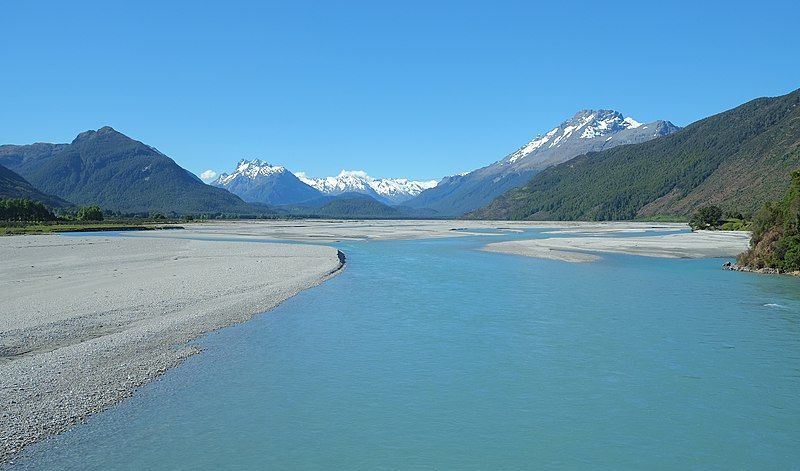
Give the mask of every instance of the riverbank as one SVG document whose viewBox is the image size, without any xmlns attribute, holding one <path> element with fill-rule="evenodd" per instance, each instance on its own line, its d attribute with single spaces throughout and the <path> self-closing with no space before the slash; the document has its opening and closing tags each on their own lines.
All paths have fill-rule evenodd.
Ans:
<svg viewBox="0 0 800 471">
<path fill-rule="evenodd" d="M 764 268 L 753 268 L 746 266 L 728 262 L 723 265 L 723 268 L 727 270 L 752 273 L 763 274 L 777 275 L 800 276 L 800 271 L 783 271 L 779 269 L 766 267 Z"/>
<path fill-rule="evenodd" d="M 340 253 L 333 247 L 309 245 L 267 244 L 125 237 L 36 235 L 0 237 L 0 256 L 4 265 L 0 275 L 0 305 L 4 306 L 0 322 L 0 462 L 6 461 L 27 444 L 62 431 L 131 395 L 136 388 L 154 379 L 199 350 L 187 342 L 204 333 L 241 322 L 336 274 L 343 266 Z"/>
<path fill-rule="evenodd" d="M 564 237 L 501 242 L 489 244 L 482 249 L 486 251 L 573 262 L 591 262 L 600 259 L 598 254 L 607 253 L 617 253 L 652 257 L 671 258 L 715 258 L 734 257 L 749 248 L 750 232 L 718 231 L 697 231 L 697 232 L 641 237 L 610 237 L 591 234 L 581 237 Z M 620 228 L 620 232 L 628 230 Z"/>
</svg>

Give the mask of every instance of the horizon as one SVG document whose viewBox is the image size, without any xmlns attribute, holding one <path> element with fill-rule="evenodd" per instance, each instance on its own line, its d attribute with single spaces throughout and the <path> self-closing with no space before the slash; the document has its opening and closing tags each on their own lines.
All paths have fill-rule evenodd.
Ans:
<svg viewBox="0 0 800 471">
<path fill-rule="evenodd" d="M 132 138 L 155 147 L 194 174 L 230 172 L 240 159 L 258 159 L 315 177 L 333 176 L 342 171 L 363 171 L 375 178 L 438 179 L 491 164 L 583 109 L 612 109 L 645 124 L 662 118 L 681 127 L 759 97 L 783 95 L 797 89 L 800 66 L 790 59 L 799 42 L 792 35 L 793 17 L 772 12 L 789 11 L 789 2 L 769 2 L 756 9 L 745 3 L 692 5 L 680 1 L 667 9 L 641 4 L 609 9 L 586 3 L 561 7 L 505 3 L 500 6 L 414 3 L 407 7 L 351 3 L 342 7 L 301 2 L 290 5 L 261 5 L 238 1 L 234 8 L 145 4 L 129 7 L 86 2 L 77 6 L 54 3 L 43 9 L 39 4 L 7 5 L 8 27 L 0 33 L 7 61 L 23 72 L 3 75 L 0 82 L 9 93 L 0 124 L 0 143 L 69 142 L 80 132 L 108 125 Z"/>
</svg>

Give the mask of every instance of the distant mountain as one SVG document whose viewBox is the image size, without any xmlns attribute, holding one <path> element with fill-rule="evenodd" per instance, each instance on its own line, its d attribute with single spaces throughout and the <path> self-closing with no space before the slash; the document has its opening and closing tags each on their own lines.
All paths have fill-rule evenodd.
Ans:
<svg viewBox="0 0 800 471">
<path fill-rule="evenodd" d="M 401 204 L 419 194 L 423 191 L 434 187 L 439 183 L 435 180 L 417 181 L 402 178 L 383 178 L 379 179 L 372 179 L 369 186 L 377 193 L 391 204 Z"/>
<path fill-rule="evenodd" d="M 602 220 L 629 219 L 659 215 L 689 215 L 699 206 L 713 204 L 724 209 L 752 213 L 769 200 L 779 199 L 789 183 L 790 171 L 800 168 L 800 89 L 786 95 L 773 98 L 759 98 L 728 111 L 700 120 L 662 139 L 588 154 L 551 168 L 534 177 L 526 186 L 509 192 L 482 209 L 472 213 L 469 217 L 512 219 Z"/>
<path fill-rule="evenodd" d="M 260 160 L 256 159 L 248 161 L 243 159 L 239 162 L 235 171 L 231 174 L 223 173 L 212 185 L 226 189 L 246 201 L 278 205 L 293 204 L 321 197 L 322 193 L 299 179 L 292 173 L 282 166 L 274 166 Z"/>
<path fill-rule="evenodd" d="M 252 207 L 236 196 L 222 189 L 209 186 L 156 149 L 126 136 L 108 126 L 95 131 L 87 131 L 80 134 L 69 144 L 0 145 L 0 163 L 22 176 L 41 191 L 55 195 L 77 204 L 97 204 L 104 208 L 130 213 L 158 212 L 184 214 L 191 213 L 210 213 L 251 214 L 255 211 L 263 213 L 267 210 Z"/>
<path fill-rule="evenodd" d="M 439 218 L 438 214 L 430 210 L 411 208 L 400 205 L 389 205 L 363 193 L 349 192 L 336 195 L 324 195 L 318 198 L 298 204 L 278 206 L 274 208 L 286 215 L 308 217 L 341 218 L 392 219 L 420 219 Z"/>
<path fill-rule="evenodd" d="M 34 188 L 32 185 L 19 175 L 0 164 L 0 198 L 21 198 L 40 202 L 52 209 L 53 208 L 63 208 L 72 206 L 72 204 L 62 199 L 55 196 L 46 194 Z"/>
<path fill-rule="evenodd" d="M 423 191 L 436 185 L 436 181 L 415 181 L 402 178 L 384 178 L 378 179 L 371 177 L 364 171 L 348 171 L 342 170 L 337 176 L 331 177 L 315 178 L 307 177 L 303 172 L 296 175 L 304 182 L 326 195 L 338 195 L 344 193 L 358 193 L 367 195 L 379 201 L 390 204 L 399 204 L 417 195 Z"/>
<path fill-rule="evenodd" d="M 314 214 L 324 217 L 343 218 L 361 218 L 390 219 L 400 217 L 401 213 L 398 209 L 380 202 L 369 196 L 361 194 L 346 194 L 335 198 L 329 202 L 314 210 Z"/>
<path fill-rule="evenodd" d="M 579 155 L 627 144 L 640 143 L 675 132 L 678 128 L 668 121 L 658 121 L 642 124 L 613 110 L 583 110 L 545 134 L 538 136 L 513 153 L 490 165 L 467 173 L 446 177 L 435 187 L 427 190 L 406 202 L 408 206 L 434 209 L 445 215 L 456 216 L 483 206 L 510 189 L 524 185 L 535 174 L 547 168 L 569 160 Z"/>
</svg>

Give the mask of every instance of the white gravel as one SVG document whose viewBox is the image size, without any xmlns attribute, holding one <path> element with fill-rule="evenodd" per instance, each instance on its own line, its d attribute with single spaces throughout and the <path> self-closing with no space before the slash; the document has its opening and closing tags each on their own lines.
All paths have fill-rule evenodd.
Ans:
<svg viewBox="0 0 800 471">
<path fill-rule="evenodd" d="M 271 309 L 280 302 L 338 272 L 342 265 L 336 249 L 328 246 L 117 237 L 71 237 L 46 235 L 0 237 L 0 426 L 0 463 L 9 459 L 24 446 L 43 437 L 60 432 L 132 394 L 137 387 L 152 380 L 198 350 L 187 342 L 206 332 L 249 319 L 252 315 Z"/>
<path fill-rule="evenodd" d="M 175 231 L 148 231 L 132 233 L 138 237 L 156 237 L 212 239 L 221 237 L 243 239 L 267 239 L 312 241 L 413 239 L 467 236 L 495 236 L 510 232 L 518 232 L 526 228 L 548 228 L 558 232 L 604 232 L 664 230 L 684 230 L 689 227 L 685 224 L 630 222 L 563 222 L 527 221 L 437 220 L 254 220 L 250 221 L 220 221 L 185 224 L 185 230 Z"/>
<path fill-rule="evenodd" d="M 483 248 L 487 251 L 505 253 L 572 262 L 591 262 L 599 259 L 598 253 L 619 253 L 652 257 L 673 258 L 715 258 L 734 257 L 747 249 L 751 235 L 749 232 L 719 231 L 699 231 L 690 233 L 680 233 L 657 236 L 627 237 L 591 236 L 579 237 L 565 237 L 523 240 L 491 243 Z M 627 232 L 630 228 L 623 228 L 620 232 Z"/>
</svg>

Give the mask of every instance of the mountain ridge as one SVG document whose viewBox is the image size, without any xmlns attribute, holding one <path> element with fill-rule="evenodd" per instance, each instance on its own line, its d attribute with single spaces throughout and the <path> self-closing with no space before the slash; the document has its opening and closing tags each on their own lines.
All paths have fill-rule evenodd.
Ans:
<svg viewBox="0 0 800 471">
<path fill-rule="evenodd" d="M 404 178 L 373 178 L 363 171 L 354 171 L 342 170 L 337 176 L 333 176 L 317 178 L 309 177 L 303 172 L 298 172 L 297 176 L 304 182 L 326 195 L 336 195 L 344 193 L 359 193 L 368 195 L 379 201 L 389 204 L 400 204 L 417 195 L 421 192 L 436 185 L 437 181 L 416 181 Z"/>
<path fill-rule="evenodd" d="M 106 209 L 130 213 L 164 212 L 181 214 L 196 213 L 223 213 L 240 214 L 265 213 L 264 208 L 254 208 L 227 191 L 206 185 L 196 176 L 184 169 L 154 147 L 130 138 L 108 126 L 82 132 L 69 144 L 0 145 L 0 163 L 23 177 L 39 190 L 78 204 L 97 204 Z"/>
<path fill-rule="evenodd" d="M 446 177 L 434 188 L 424 191 L 407 202 L 410 207 L 429 208 L 450 216 L 458 216 L 483 206 L 510 189 L 524 185 L 536 173 L 590 151 L 645 141 L 673 133 L 679 128 L 668 121 L 660 120 L 644 124 L 613 110 L 581 110 L 546 133 L 538 135 L 518 149 L 493 163 L 470 172 Z"/>
<path fill-rule="evenodd" d="M 754 212 L 766 201 L 780 198 L 782 189 L 788 185 L 789 172 L 800 167 L 800 89 L 783 96 L 758 98 L 731 109 L 700 120 L 668 136 L 652 141 L 586 154 L 546 170 L 532 178 L 525 186 L 509 192 L 468 216 L 473 218 L 508 219 L 550 219 L 607 220 L 630 219 L 662 215 L 687 216 L 700 205 L 714 204 L 733 211 Z"/>
<path fill-rule="evenodd" d="M 243 159 L 238 162 L 236 170 L 231 174 L 223 173 L 211 184 L 216 187 L 223 188 L 238 196 L 247 202 L 254 202 L 275 205 L 281 205 L 301 203 L 321 196 L 320 192 L 302 181 L 284 167 L 270 164 L 259 159 Z"/>
</svg>

